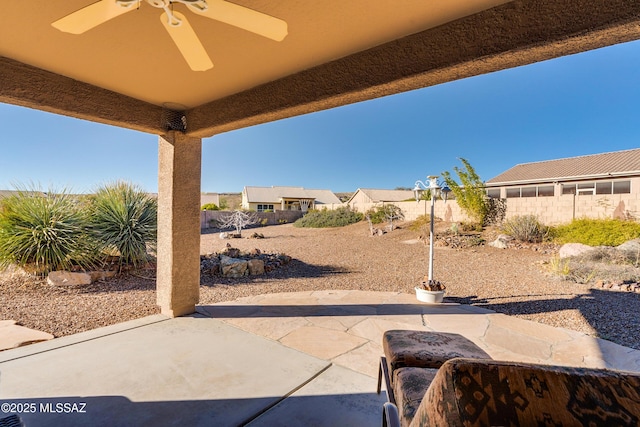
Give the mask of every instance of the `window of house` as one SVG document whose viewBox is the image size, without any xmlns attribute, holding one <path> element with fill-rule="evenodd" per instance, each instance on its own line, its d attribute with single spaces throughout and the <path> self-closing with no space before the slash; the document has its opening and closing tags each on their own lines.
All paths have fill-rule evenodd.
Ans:
<svg viewBox="0 0 640 427">
<path fill-rule="evenodd" d="M 595 190 L 595 185 L 592 181 L 591 183 L 583 183 L 577 184 L 577 194 L 580 195 L 593 195 Z"/>
<path fill-rule="evenodd" d="M 518 187 L 516 188 L 507 188 L 506 191 L 506 197 L 509 198 L 516 198 L 520 197 L 520 188 Z"/>
<path fill-rule="evenodd" d="M 614 182 L 613 183 L 613 194 L 630 194 L 631 192 L 630 185 L 630 181 L 616 181 Z"/>
<path fill-rule="evenodd" d="M 538 186 L 518 187 L 506 188 L 506 198 L 531 197 L 541 197 L 554 196 L 554 185 L 550 185 L 546 186 Z"/>
<path fill-rule="evenodd" d="M 487 192 L 487 196 L 491 198 L 500 198 L 501 194 L 501 193 L 500 189 L 488 189 Z"/>
<path fill-rule="evenodd" d="M 606 182 L 596 182 L 596 194 L 612 194 L 612 182 L 608 181 L 604 181 Z"/>
<path fill-rule="evenodd" d="M 576 194 L 576 185 L 574 184 L 562 184 L 562 193 L 563 195 L 572 194 Z"/>
<path fill-rule="evenodd" d="M 539 186 L 538 189 L 538 197 L 545 197 L 554 196 L 554 188 L 553 184 L 548 186 Z"/>
<path fill-rule="evenodd" d="M 258 204 L 257 207 L 257 212 L 272 211 L 274 210 L 274 205 L 272 204 Z"/>
</svg>

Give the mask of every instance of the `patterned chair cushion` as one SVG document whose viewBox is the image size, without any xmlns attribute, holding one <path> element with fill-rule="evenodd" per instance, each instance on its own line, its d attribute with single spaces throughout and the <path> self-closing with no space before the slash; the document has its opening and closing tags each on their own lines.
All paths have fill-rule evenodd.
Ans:
<svg viewBox="0 0 640 427">
<path fill-rule="evenodd" d="M 383 336 L 383 347 L 387 362 L 389 373 L 392 379 L 394 370 L 404 367 L 415 367 L 438 368 L 447 360 L 458 357 L 486 359 L 490 359 L 489 355 L 471 341 L 459 334 L 426 331 L 404 330 L 387 330 Z"/>
<path fill-rule="evenodd" d="M 394 371 L 393 387 L 399 414 L 401 418 L 400 422 L 402 426 L 409 426 L 429 386 L 438 372 L 438 369 L 406 367 L 408 368 L 400 368 Z"/>
<path fill-rule="evenodd" d="M 414 426 L 486 426 L 491 425 L 514 426 L 522 425 L 567 426 L 621 426 L 640 425 L 640 374 L 636 373 L 598 369 L 577 368 L 469 359 L 452 359 L 443 365 L 429 387 L 410 425 Z"/>
</svg>

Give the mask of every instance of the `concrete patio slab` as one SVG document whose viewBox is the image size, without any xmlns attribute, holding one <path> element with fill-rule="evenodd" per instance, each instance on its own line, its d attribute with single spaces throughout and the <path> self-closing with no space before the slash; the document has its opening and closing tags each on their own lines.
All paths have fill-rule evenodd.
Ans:
<svg viewBox="0 0 640 427">
<path fill-rule="evenodd" d="M 377 426 L 381 424 L 382 416 L 382 406 L 386 400 L 386 393 L 376 394 L 376 380 L 366 375 L 354 372 L 342 367 L 334 365 L 321 375 L 313 380 L 247 426 L 254 427 L 284 427 L 299 426 L 332 427 L 338 426 L 361 427 Z"/>
<path fill-rule="evenodd" d="M 429 305 L 417 303 L 414 295 L 390 292 L 330 291 L 311 291 L 246 297 L 230 302 L 198 307 L 199 315 L 173 319 L 157 315 L 54 340 L 0 352 L 0 403 L 35 403 L 39 413 L 20 413 L 27 425 L 79 425 L 220 426 L 249 424 L 253 426 L 342 426 L 379 425 L 384 394 L 376 395 L 378 363 L 382 352 L 382 334 L 388 329 L 417 329 L 459 333 L 479 346 L 495 359 L 562 365 L 605 368 L 640 372 L 640 351 L 573 331 L 499 314 L 483 308 L 452 303 Z M 55 412 L 58 403 L 64 411 L 83 408 L 84 412 Z"/>
<path fill-rule="evenodd" d="M 31 410 L 19 414 L 26 425 L 49 426 L 122 426 L 143 425 L 236 426 L 252 419 L 324 371 L 330 363 L 288 348 L 270 340 L 247 333 L 217 320 L 198 316 L 192 316 L 156 322 L 47 351 L 37 352 L 0 363 L 0 401 L 4 404 L 33 403 Z"/>
</svg>

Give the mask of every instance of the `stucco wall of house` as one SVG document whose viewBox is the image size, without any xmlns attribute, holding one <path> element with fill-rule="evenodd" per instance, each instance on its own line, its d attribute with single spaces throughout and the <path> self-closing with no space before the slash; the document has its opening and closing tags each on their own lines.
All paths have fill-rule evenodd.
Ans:
<svg viewBox="0 0 640 427">
<path fill-rule="evenodd" d="M 356 194 L 353 195 L 352 199 L 348 203 L 351 208 L 360 210 L 359 206 L 364 205 L 371 204 L 371 199 L 366 194 L 361 191 L 357 191 Z"/>
</svg>

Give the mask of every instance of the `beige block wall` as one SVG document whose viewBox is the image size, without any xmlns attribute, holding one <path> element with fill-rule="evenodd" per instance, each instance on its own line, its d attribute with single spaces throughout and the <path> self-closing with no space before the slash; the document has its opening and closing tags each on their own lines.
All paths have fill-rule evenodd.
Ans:
<svg viewBox="0 0 640 427">
<path fill-rule="evenodd" d="M 463 222 L 470 220 L 464 213 L 455 200 L 450 200 L 446 202 L 442 200 L 436 200 L 434 208 L 434 216 L 439 219 L 450 222 Z M 422 200 L 418 202 L 413 201 L 386 203 L 398 206 L 402 211 L 405 216 L 405 221 L 412 221 L 422 215 L 430 214 L 431 202 Z M 368 210 L 382 205 L 382 203 L 357 203 L 351 207 L 358 212 L 364 213 Z"/>
<path fill-rule="evenodd" d="M 555 225 L 569 222 L 575 218 L 640 218 L 640 195 L 634 194 L 618 194 L 614 195 L 564 195 L 551 197 L 523 198 L 507 198 L 507 206 L 506 217 L 510 218 L 520 215 L 536 215 L 542 223 L 549 225 Z"/>
<path fill-rule="evenodd" d="M 545 225 L 556 225 L 570 222 L 573 218 L 623 218 L 640 220 L 640 193 L 599 195 L 564 195 L 549 197 L 511 198 L 506 199 L 506 219 L 516 216 L 535 215 Z M 452 222 L 464 222 L 469 221 L 468 216 L 464 213 L 455 200 L 443 201 L 437 199 L 434 210 L 436 218 Z M 423 215 L 430 212 L 430 201 L 417 201 L 391 203 L 401 208 L 407 221 L 415 220 L 418 216 Z M 370 209 L 383 204 L 381 203 L 369 203 L 349 203 L 354 210 L 363 213 Z M 632 191 L 640 187 L 640 179 L 632 179 Z M 327 209 L 334 209 L 343 205 L 331 206 Z"/>
</svg>

